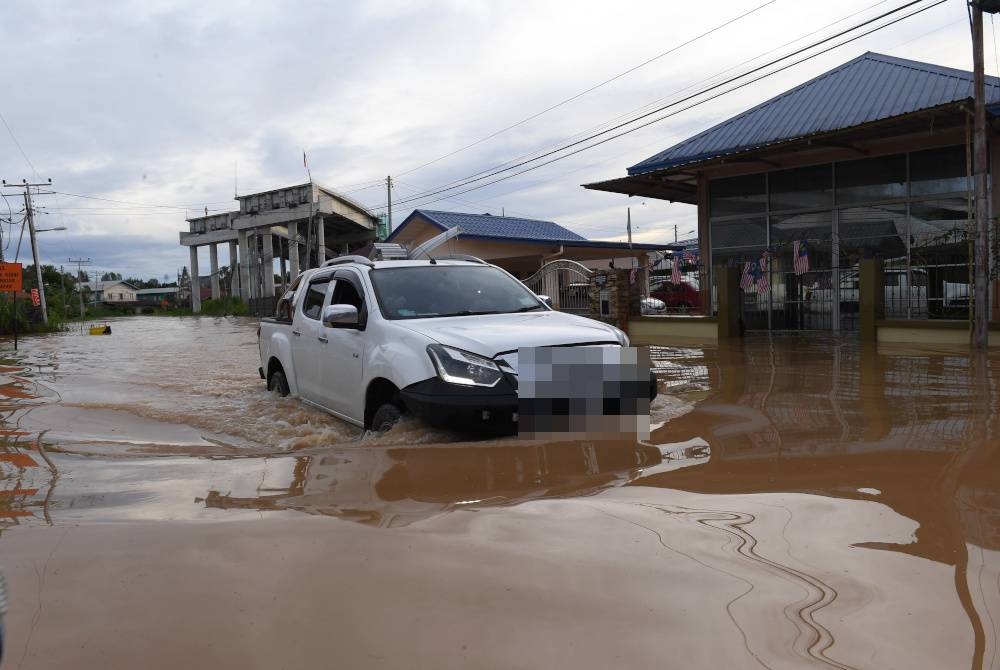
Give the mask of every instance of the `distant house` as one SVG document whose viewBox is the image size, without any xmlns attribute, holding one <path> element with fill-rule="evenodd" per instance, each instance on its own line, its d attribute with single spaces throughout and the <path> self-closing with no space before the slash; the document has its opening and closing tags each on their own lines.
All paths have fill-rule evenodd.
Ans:
<svg viewBox="0 0 1000 670">
<path fill-rule="evenodd" d="M 546 262 L 557 259 L 574 260 L 591 267 L 607 267 L 611 259 L 620 259 L 619 267 L 631 267 L 633 262 L 640 266 L 647 264 L 648 253 L 670 249 L 672 245 L 635 243 L 589 240 L 554 222 L 516 217 L 437 211 L 416 209 L 387 238 L 387 242 L 395 242 L 411 248 L 451 228 L 459 227 L 462 233 L 437 252 L 441 255 L 452 253 L 469 254 L 489 261 L 522 278 L 532 274 Z"/>
<path fill-rule="evenodd" d="M 91 291 L 90 301 L 95 303 L 99 302 L 110 303 L 133 303 L 137 301 L 137 290 L 135 286 L 123 281 L 99 281 L 97 282 L 84 282 L 79 285 L 81 289 L 85 289 Z"/>
<path fill-rule="evenodd" d="M 165 301 L 171 304 L 177 304 L 179 287 L 158 287 L 156 288 L 140 289 L 136 291 L 137 300 L 141 303 L 149 305 L 161 305 Z"/>
</svg>

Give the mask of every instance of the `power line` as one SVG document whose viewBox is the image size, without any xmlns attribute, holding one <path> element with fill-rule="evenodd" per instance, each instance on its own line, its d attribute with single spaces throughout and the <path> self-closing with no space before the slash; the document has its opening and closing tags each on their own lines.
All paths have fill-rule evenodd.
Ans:
<svg viewBox="0 0 1000 670">
<path fill-rule="evenodd" d="M 613 125 L 618 121 L 657 107 L 675 96 L 717 79 L 744 66 L 751 64 L 769 55 L 796 43 L 884 4 L 890 0 L 880 0 L 860 10 L 851 13 L 785 43 L 758 54 L 737 64 L 674 91 L 667 96 L 663 96 L 645 104 L 618 115 L 609 120 L 565 138 L 558 143 L 564 143 L 580 138 L 585 138 L 590 134 L 609 127 Z M 447 185 L 457 184 L 466 179 L 484 174 L 494 169 L 508 166 L 535 155 L 538 151 L 532 151 L 517 156 L 494 167 L 476 172 L 469 176 L 452 182 Z M 357 190 L 367 190 L 381 184 L 383 182 L 372 182 L 372 186 Z"/>
<path fill-rule="evenodd" d="M 398 201 L 396 205 L 403 205 L 482 181 L 562 152 L 591 140 L 634 124 L 643 119 L 699 97 L 808 51 L 919 3 L 924 0 L 912 0 L 903 5 L 804 47 L 685 97 L 607 129 L 512 165 L 456 181 L 452 185 L 440 188 Z M 636 131 L 692 108 L 710 101 L 790 68 L 941 4 L 947 0 L 937 0 L 928 5 L 828 47 L 754 78 L 738 83 L 734 86 L 684 107 L 576 150 L 528 168 L 453 194 L 458 195 L 506 180 L 587 150 Z M 432 200 L 421 204 L 437 201 Z"/>
<path fill-rule="evenodd" d="M 37 171 L 35 167 L 14 134 L 7 121 L 0 112 L 0 120 L 2 122 L 11 138 L 23 157 L 30 167 L 34 176 L 37 178 Z"/>
<path fill-rule="evenodd" d="M 181 210 L 185 210 L 211 204 L 224 204 L 231 201 L 220 201 L 200 203 L 192 203 L 185 205 L 170 205 L 146 203 L 113 199 L 89 195 L 55 191 L 58 194 L 73 197 L 107 202 L 123 204 L 149 208 L 174 209 Z"/>
<path fill-rule="evenodd" d="M 399 173 L 398 177 L 412 173 L 483 143 L 582 97 L 606 85 L 624 77 L 660 59 L 753 14 L 778 0 L 769 0 L 762 4 L 722 23 L 692 38 L 607 79 L 563 100 L 474 142 L 410 169 Z"/>
<path fill-rule="evenodd" d="M 642 119 L 698 97 L 717 89 L 835 39 L 918 3 L 923 0 L 912 0 L 907 3 L 890 11 L 856 25 L 714 85 L 607 129 L 548 151 L 534 157 L 506 167 L 483 171 L 453 182 L 447 186 L 428 191 L 421 195 L 402 200 L 396 204 L 404 204 L 459 188 L 517 168 L 561 152 L 600 136 L 633 124 Z M 932 4 L 912 13 L 854 37 L 785 66 L 743 83 L 670 114 L 663 116 L 584 148 L 588 149 L 670 117 L 678 113 L 704 103 L 789 68 L 888 26 L 942 3 L 946 0 L 939 0 Z M 578 150 L 531 168 L 535 169 L 581 152 Z M 480 188 L 529 171 L 530 169 L 475 187 Z M 457 192 L 461 194 L 473 189 Z"/>
</svg>

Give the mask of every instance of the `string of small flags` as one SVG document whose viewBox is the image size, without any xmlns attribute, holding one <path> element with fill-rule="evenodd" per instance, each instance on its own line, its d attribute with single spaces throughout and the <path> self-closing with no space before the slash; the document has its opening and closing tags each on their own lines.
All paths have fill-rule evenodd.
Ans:
<svg viewBox="0 0 1000 670">
<path fill-rule="evenodd" d="M 775 255 L 770 248 L 763 251 L 759 260 L 746 262 L 741 276 L 740 287 L 745 292 L 767 293 L 770 289 L 770 259 Z M 810 272 L 808 240 L 793 240 L 793 269 L 796 277 Z"/>
<path fill-rule="evenodd" d="M 758 261 L 749 261 L 745 263 L 740 283 L 741 288 L 746 292 L 767 293 L 770 289 L 770 260 L 775 254 L 773 250 L 786 244 L 777 244 L 765 249 Z M 807 239 L 792 241 L 793 268 L 795 275 L 800 276 L 810 271 L 809 243 Z M 684 261 L 700 267 L 700 259 L 698 254 L 691 250 L 684 250 L 679 257 L 676 251 L 671 254 L 672 259 L 670 281 L 674 284 L 682 283 L 681 265 Z M 654 262 L 632 268 L 629 275 L 629 283 L 635 283 L 638 272 L 656 270 L 667 258 L 666 253 L 659 252 L 660 258 Z"/>
<path fill-rule="evenodd" d="M 698 254 L 691 250 L 686 250 L 678 256 L 677 252 L 673 252 L 672 257 L 670 282 L 674 284 L 678 284 L 682 283 L 681 266 L 683 262 L 687 262 L 696 266 L 700 264 Z M 656 252 L 660 254 L 660 258 L 654 262 L 650 262 L 645 265 L 632 267 L 629 276 L 629 283 L 634 285 L 639 271 L 651 271 L 657 269 L 667 258 L 666 254 L 661 252 Z"/>
</svg>

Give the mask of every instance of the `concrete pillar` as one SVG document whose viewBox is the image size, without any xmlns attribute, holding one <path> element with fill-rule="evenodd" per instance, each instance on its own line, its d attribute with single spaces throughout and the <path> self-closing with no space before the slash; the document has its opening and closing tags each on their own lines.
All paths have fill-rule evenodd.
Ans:
<svg viewBox="0 0 1000 670">
<path fill-rule="evenodd" d="M 719 339 L 737 338 L 741 336 L 740 316 L 740 305 L 739 268 L 720 265 L 716 265 L 713 270 L 713 277 L 716 284 L 716 294 L 718 306 L 717 321 L 718 335 Z"/>
<path fill-rule="evenodd" d="M 199 275 L 197 246 L 190 246 L 190 265 L 189 269 L 191 281 L 191 300 L 192 312 L 196 314 L 201 312 L 200 280 Z"/>
<path fill-rule="evenodd" d="M 325 227 L 323 221 L 322 215 L 319 215 L 317 225 L 317 235 L 318 257 L 318 266 L 321 268 L 326 259 Z"/>
<path fill-rule="evenodd" d="M 221 296 L 219 278 L 218 249 L 218 244 L 209 244 L 210 252 L 211 284 L 211 296 L 213 300 L 218 300 Z"/>
<path fill-rule="evenodd" d="M 884 296 L 882 263 L 880 259 L 870 258 L 860 260 L 859 269 L 859 339 L 863 342 L 877 342 L 877 321 L 882 318 Z"/>
<path fill-rule="evenodd" d="M 262 297 L 269 298 L 274 297 L 275 293 L 274 272 L 273 236 L 269 228 L 264 228 L 260 235 L 262 243 L 261 256 L 261 261 L 263 278 Z"/>
<path fill-rule="evenodd" d="M 229 241 L 229 256 L 230 278 L 229 296 L 238 296 L 240 287 L 239 281 L 238 264 L 238 244 L 234 241 Z"/>
<path fill-rule="evenodd" d="M 250 278 L 248 230 L 238 230 L 238 245 L 239 249 L 238 254 L 240 297 L 244 302 L 248 302 L 250 298 Z"/>
<path fill-rule="evenodd" d="M 288 223 L 288 249 L 290 272 L 290 276 L 293 282 L 299 273 L 299 262 L 300 264 L 298 237 L 298 227 L 297 222 Z"/>
</svg>

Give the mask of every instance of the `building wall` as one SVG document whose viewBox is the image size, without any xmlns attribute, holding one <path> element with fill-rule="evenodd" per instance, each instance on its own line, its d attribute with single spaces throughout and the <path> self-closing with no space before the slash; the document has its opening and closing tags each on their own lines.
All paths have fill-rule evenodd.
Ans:
<svg viewBox="0 0 1000 670">
<path fill-rule="evenodd" d="M 968 318 L 969 198 L 965 147 L 952 136 L 950 146 L 939 137 L 911 138 L 910 144 L 884 143 L 882 154 L 860 154 L 817 163 L 798 158 L 799 167 L 786 168 L 787 162 L 780 157 L 781 170 L 762 165 L 721 170 L 702 179 L 699 194 L 699 234 L 711 250 L 709 267 L 722 263 L 742 268 L 746 262 L 758 261 L 765 250 L 770 250 L 770 293 L 744 296 L 744 319 L 748 328 L 852 330 L 856 327 L 856 308 L 852 306 L 852 277 L 856 277 L 859 259 L 874 255 L 884 259 L 899 281 L 894 289 L 887 288 L 887 318 Z M 795 240 L 807 240 L 810 247 L 810 273 L 801 277 L 794 276 L 792 251 Z"/>
<path fill-rule="evenodd" d="M 117 284 L 106 284 L 98 294 L 98 300 L 105 302 L 132 302 L 136 301 L 136 294 L 134 289 L 123 283 Z"/>
</svg>

